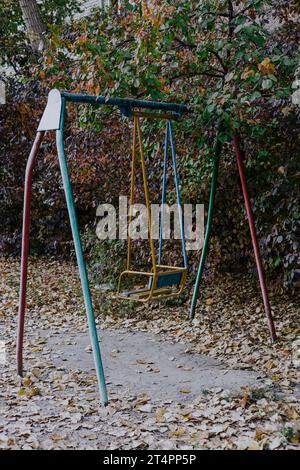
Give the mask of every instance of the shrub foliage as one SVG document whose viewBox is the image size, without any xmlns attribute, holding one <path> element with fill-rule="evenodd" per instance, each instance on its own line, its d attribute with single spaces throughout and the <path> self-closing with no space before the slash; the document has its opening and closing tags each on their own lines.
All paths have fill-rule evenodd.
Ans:
<svg viewBox="0 0 300 470">
<path fill-rule="evenodd" d="M 300 92 L 298 2 L 249 0 L 231 1 L 219 0 L 185 1 L 174 0 L 124 1 L 117 12 L 113 9 L 63 25 L 61 21 L 48 27 L 47 49 L 39 63 L 27 63 L 23 78 L 25 93 L 18 96 L 14 88 L 11 94 L 11 106 L 0 119 L 1 145 L 5 156 L 1 166 L 2 186 L 2 202 L 10 222 L 1 238 L 8 250 L 19 245 L 22 182 L 25 162 L 43 101 L 37 98 L 54 87 L 75 92 L 86 92 L 99 95 L 146 98 L 189 103 L 191 111 L 176 129 L 180 173 L 183 180 L 184 203 L 208 202 L 209 182 L 217 124 L 221 118 L 226 124 L 225 131 L 217 137 L 224 143 L 214 228 L 209 265 L 230 267 L 253 265 L 249 235 L 231 142 L 232 128 L 241 134 L 246 154 L 247 176 L 264 257 L 267 265 L 286 286 L 299 262 L 299 155 L 299 116 Z M 97 203 L 115 201 L 119 193 L 126 194 L 129 184 L 130 124 L 111 111 L 91 109 L 81 106 L 75 110 L 69 110 L 66 144 L 81 224 L 94 226 Z M 70 239 L 55 152 L 49 140 L 43 147 L 44 160 L 40 165 L 35 185 L 44 200 L 36 205 L 35 239 L 39 242 L 38 249 L 54 249 L 57 244 Z M 162 123 L 150 122 L 143 125 L 153 193 L 158 193 L 161 167 L 160 155 L 163 141 Z M 21 112 L 22 119 L 16 130 L 14 116 Z M 19 59 L 10 55 L 10 62 Z"/>
</svg>

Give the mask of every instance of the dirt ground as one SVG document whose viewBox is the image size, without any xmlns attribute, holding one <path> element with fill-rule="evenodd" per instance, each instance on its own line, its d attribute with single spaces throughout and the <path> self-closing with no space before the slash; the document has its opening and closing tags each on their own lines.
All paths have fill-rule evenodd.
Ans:
<svg viewBox="0 0 300 470">
<path fill-rule="evenodd" d="M 15 374 L 15 345 L 18 301 L 19 260 L 0 258 L 0 370 L 0 449 L 254 449 L 300 449 L 300 340 L 299 299 L 283 294 L 270 295 L 279 337 L 277 344 L 271 345 L 256 283 L 249 279 L 223 275 L 218 284 L 211 285 L 207 282 L 200 300 L 196 318 L 192 324 L 187 320 L 188 304 L 164 303 L 145 306 L 120 302 L 95 289 L 93 293 L 110 401 L 106 408 L 100 408 L 96 380 L 77 270 L 73 263 L 31 259 L 30 264 L 27 319 L 25 341 L 25 375 L 22 381 Z"/>
</svg>

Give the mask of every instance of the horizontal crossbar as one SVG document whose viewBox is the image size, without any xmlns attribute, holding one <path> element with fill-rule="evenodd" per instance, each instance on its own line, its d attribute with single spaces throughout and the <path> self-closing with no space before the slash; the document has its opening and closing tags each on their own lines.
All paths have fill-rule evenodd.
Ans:
<svg viewBox="0 0 300 470">
<path fill-rule="evenodd" d="M 188 107 L 185 105 L 163 102 L 150 101 L 134 99 L 114 98 L 107 98 L 103 96 L 99 96 L 84 94 L 76 94 L 64 92 L 61 92 L 61 96 L 65 98 L 67 101 L 80 103 L 93 104 L 104 105 L 117 106 L 120 108 L 136 108 L 158 110 L 166 111 L 170 111 L 180 115 L 188 111 Z"/>
<path fill-rule="evenodd" d="M 116 106 L 125 117 L 130 118 L 136 114 L 149 119 L 171 119 L 173 120 L 181 117 L 184 113 L 189 111 L 187 106 L 172 103 L 149 101 L 134 99 L 112 98 L 106 98 L 103 96 L 99 96 L 84 94 L 77 94 L 65 92 L 61 92 L 57 89 L 54 89 L 49 92 L 48 101 L 38 128 L 38 131 L 58 130 L 60 127 L 61 116 L 63 105 L 62 99 L 67 102 L 91 104 L 103 106 Z M 142 111 L 142 109 L 162 111 L 162 113 L 146 113 Z"/>
</svg>

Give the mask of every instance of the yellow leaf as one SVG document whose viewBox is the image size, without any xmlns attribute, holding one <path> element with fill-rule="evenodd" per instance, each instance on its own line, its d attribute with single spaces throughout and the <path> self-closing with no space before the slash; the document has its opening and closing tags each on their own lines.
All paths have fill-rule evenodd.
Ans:
<svg viewBox="0 0 300 470">
<path fill-rule="evenodd" d="M 140 405 L 143 405 L 149 402 L 149 397 L 145 396 L 143 396 L 138 399 L 137 400 L 135 404 L 135 408 L 136 407 Z"/>
<path fill-rule="evenodd" d="M 299 416 L 296 410 L 294 409 L 296 408 L 291 408 L 288 413 L 288 417 L 291 419 L 295 420 L 298 419 Z"/>
<path fill-rule="evenodd" d="M 166 409 L 164 408 L 158 408 L 156 411 L 155 415 L 156 419 L 156 421 L 160 423 L 165 422 L 165 416 L 164 416 L 166 412 Z"/>
<path fill-rule="evenodd" d="M 25 387 L 26 387 L 30 386 L 32 382 L 30 378 L 29 377 L 25 377 L 22 382 Z"/>
<path fill-rule="evenodd" d="M 276 366 L 273 361 L 269 360 L 266 364 L 267 369 L 271 369 L 275 367 L 276 367 Z"/>
<path fill-rule="evenodd" d="M 172 432 L 171 431 L 169 435 L 172 437 L 180 437 L 184 435 L 185 433 L 185 429 L 183 428 L 181 428 L 176 431 Z"/>
<path fill-rule="evenodd" d="M 269 58 L 265 58 L 258 66 L 259 71 L 264 75 L 268 75 L 273 74 L 275 70 L 275 66 L 271 61 Z"/>
<path fill-rule="evenodd" d="M 256 429 L 255 434 L 255 439 L 257 440 L 261 440 L 264 434 L 262 430 L 258 429 Z"/>
<path fill-rule="evenodd" d="M 281 111 L 285 116 L 288 115 L 293 112 L 293 108 L 290 106 L 284 106 L 281 110 Z"/>
<path fill-rule="evenodd" d="M 250 397 L 249 393 L 246 392 L 241 400 L 241 404 L 244 408 L 248 405 Z"/>
<path fill-rule="evenodd" d="M 185 394 L 190 394 L 191 392 L 191 390 L 186 389 L 182 389 L 181 391 L 180 389 L 180 393 Z"/>
<path fill-rule="evenodd" d="M 30 389 L 29 394 L 28 392 L 29 397 L 37 396 L 40 395 L 40 391 L 38 387 L 32 387 L 34 388 Z"/>
</svg>

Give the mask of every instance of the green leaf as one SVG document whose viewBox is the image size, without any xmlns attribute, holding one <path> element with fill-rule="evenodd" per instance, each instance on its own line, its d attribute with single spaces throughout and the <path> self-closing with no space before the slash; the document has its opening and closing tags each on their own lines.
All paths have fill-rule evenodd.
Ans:
<svg viewBox="0 0 300 470">
<path fill-rule="evenodd" d="M 281 258 L 279 257 L 277 257 L 274 263 L 274 267 L 277 267 L 281 265 Z"/>
</svg>

